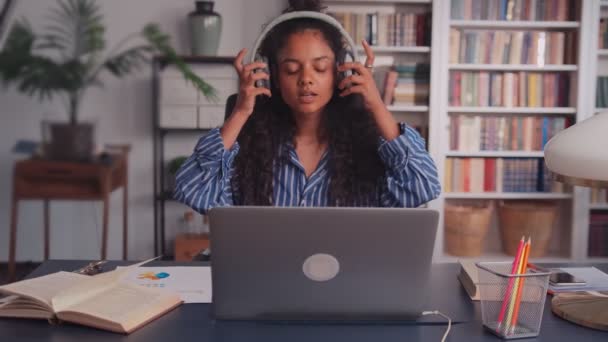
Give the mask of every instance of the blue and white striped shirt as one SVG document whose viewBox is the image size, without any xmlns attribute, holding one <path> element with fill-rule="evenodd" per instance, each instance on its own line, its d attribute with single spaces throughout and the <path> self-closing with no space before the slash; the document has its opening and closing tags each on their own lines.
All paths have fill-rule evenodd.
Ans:
<svg viewBox="0 0 608 342">
<path fill-rule="evenodd" d="M 441 191 L 435 164 L 425 149 L 425 142 L 415 130 L 400 123 L 401 135 L 391 141 L 387 141 L 381 137 L 378 150 L 379 155 L 385 166 L 386 171 L 381 183 L 377 185 L 378 193 L 370 194 L 368 198 L 360 200 L 355 206 L 364 207 L 417 207 L 437 197 Z M 218 127 L 199 139 L 192 155 L 186 160 L 176 175 L 176 186 L 174 192 L 174 198 L 204 215 L 211 207 L 236 205 L 235 200 L 238 196 L 238 189 L 233 188 L 230 180 L 235 171 L 233 162 L 240 149 L 237 141 L 230 150 L 225 150 Z M 313 206 L 318 207 L 327 206 L 329 201 L 328 194 L 330 179 L 328 167 L 329 153 L 324 154 L 314 172 L 307 178 L 303 167 L 299 161 L 293 146 L 289 146 L 289 159 L 285 161 L 279 158 L 275 161 L 273 183 L 273 206 Z"/>
</svg>

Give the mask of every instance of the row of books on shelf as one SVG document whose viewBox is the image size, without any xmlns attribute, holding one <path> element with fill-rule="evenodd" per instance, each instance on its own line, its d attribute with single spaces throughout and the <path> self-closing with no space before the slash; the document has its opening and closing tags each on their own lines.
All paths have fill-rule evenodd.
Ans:
<svg viewBox="0 0 608 342">
<path fill-rule="evenodd" d="M 596 97 L 596 107 L 603 108 L 604 108 L 608 107 L 608 76 L 599 76 L 598 78 L 597 76 Z"/>
<path fill-rule="evenodd" d="M 449 89 L 449 103 L 453 106 L 485 106 L 526 107 L 567 107 L 573 101 L 569 98 L 575 96 L 574 92 L 570 92 L 571 74 L 564 72 L 545 73 L 533 72 L 468 72 L 454 71 L 451 75 Z"/>
<path fill-rule="evenodd" d="M 333 12 L 329 14 L 336 18 L 355 41 L 359 42 L 364 38 L 370 45 L 389 46 L 430 46 L 431 24 L 431 17 L 430 13 L 406 13 L 402 12 L 390 13 L 377 13 Z"/>
<path fill-rule="evenodd" d="M 393 65 L 386 73 L 384 80 L 383 91 L 382 91 L 384 103 L 388 105 L 428 105 L 430 90 L 430 65 L 423 63 L 416 63 L 414 64 L 403 64 Z"/>
<path fill-rule="evenodd" d="M 514 31 L 493 31 L 465 30 L 451 28 L 450 33 L 450 63 L 474 63 L 497 64 L 532 64 L 541 66 L 547 64 L 553 65 L 576 64 L 577 42 L 577 32 Z"/>
<path fill-rule="evenodd" d="M 557 21 L 577 20 L 580 12 L 580 0 L 453 0 L 451 7 L 452 19 L 480 20 L 513 20 L 511 21 L 528 20 Z"/>
<path fill-rule="evenodd" d="M 556 134 L 570 126 L 572 119 L 568 117 L 515 116 L 499 116 L 454 114 L 450 116 L 450 149 L 463 152 L 480 151 L 542 151 L 546 143 Z"/>
<path fill-rule="evenodd" d="M 596 204 L 608 204 L 608 190 L 603 188 L 592 188 L 590 192 L 590 202 Z"/>
<path fill-rule="evenodd" d="M 598 46 L 600 49 L 604 49 L 608 48 L 608 18 L 600 18 L 599 30 L 598 39 Z"/>
<path fill-rule="evenodd" d="M 542 158 L 447 158 L 445 166 L 444 192 L 470 192 L 474 193 L 491 192 L 565 192 L 563 184 L 553 181 L 551 175 Z"/>
<path fill-rule="evenodd" d="M 571 119 L 564 117 L 518 116 L 487 116 L 455 114 L 450 116 L 450 149 L 466 152 L 477 151 L 542 151 L 545 144 L 556 134 L 570 125 Z"/>
<path fill-rule="evenodd" d="M 603 257 L 608 256 L 608 211 L 594 210 L 590 214 L 588 248 L 588 255 L 591 257 Z"/>
</svg>

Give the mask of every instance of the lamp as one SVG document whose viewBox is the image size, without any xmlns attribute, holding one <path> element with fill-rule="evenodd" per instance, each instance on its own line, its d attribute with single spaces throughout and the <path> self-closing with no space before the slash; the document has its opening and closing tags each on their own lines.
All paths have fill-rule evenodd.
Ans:
<svg viewBox="0 0 608 342">
<path fill-rule="evenodd" d="M 572 126 L 553 137 L 546 145 L 544 151 L 545 159 L 548 169 L 554 172 L 556 180 L 574 185 L 593 187 L 608 187 L 608 113 L 601 113 Z M 565 293 L 554 296 L 551 303 L 553 313 L 562 318 L 577 324 L 591 328 L 608 331 L 608 296 L 584 292 L 580 293 Z"/>
<path fill-rule="evenodd" d="M 553 137 L 546 145 L 544 151 L 545 161 L 548 167 L 555 175 L 556 180 L 574 185 L 593 187 L 608 187 L 608 113 L 599 113 L 590 118 L 572 126 Z"/>
</svg>

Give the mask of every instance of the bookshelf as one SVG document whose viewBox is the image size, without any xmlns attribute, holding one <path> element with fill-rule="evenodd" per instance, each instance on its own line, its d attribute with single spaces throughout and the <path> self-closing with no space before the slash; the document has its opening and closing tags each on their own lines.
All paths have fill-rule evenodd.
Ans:
<svg viewBox="0 0 608 342">
<path fill-rule="evenodd" d="M 424 106 L 410 105 L 412 106 L 406 105 L 390 105 L 386 107 L 392 112 L 426 112 L 429 110 L 429 106 Z"/>
<path fill-rule="evenodd" d="M 433 57 L 436 53 L 432 48 L 435 37 L 435 20 L 432 15 L 434 8 L 440 3 L 429 0 L 381 0 L 377 1 L 353 0 L 326 0 L 327 12 L 340 21 L 358 46 L 358 52 L 362 63 L 365 58 L 364 49 L 359 45 L 362 38 L 367 40 L 375 54 L 375 76 L 378 88 L 383 93 L 385 88 L 386 74 L 396 65 L 431 65 Z M 406 122 L 420 130 L 426 139 L 430 124 L 431 87 L 429 83 L 427 94 L 421 95 L 423 99 L 413 90 L 398 100 L 396 95 L 394 101 L 386 102 L 388 110 L 392 113 L 396 120 Z M 420 72 L 414 68 L 411 72 L 411 79 L 415 81 Z M 422 71 L 430 81 L 432 77 L 433 69 Z M 365 30 L 361 29 L 362 25 L 367 19 Z M 368 26 L 370 22 L 374 23 L 373 30 Z M 414 82 L 414 87 L 418 88 L 418 84 Z"/>
<path fill-rule="evenodd" d="M 324 2 L 331 5 L 342 4 L 375 5 L 383 5 L 406 4 L 431 4 L 433 0 L 327 0 Z"/>
<path fill-rule="evenodd" d="M 519 192 L 514 193 L 510 192 L 485 192 L 481 193 L 459 192 L 451 192 L 443 194 L 445 199 L 521 199 L 519 200 L 528 199 L 550 200 L 555 199 L 571 199 L 573 196 L 569 193 L 545 193 L 537 192 L 527 193 L 523 192 L 519 193 Z"/>
<path fill-rule="evenodd" d="M 608 1 L 594 0 L 578 0 L 581 4 L 580 16 L 574 20 L 472 20 L 451 18 L 451 5 L 454 0 L 325 0 L 329 12 L 384 13 L 406 12 L 411 13 L 431 13 L 431 32 L 430 43 L 420 46 L 393 46 L 386 44 L 371 46 L 376 55 L 376 68 L 401 63 L 428 63 L 430 67 L 428 103 L 403 105 L 395 104 L 387 106 L 397 120 L 428 127 L 428 148 L 438 167 L 440 180 L 444 183 L 447 160 L 453 158 L 508 158 L 543 159 L 543 150 L 466 150 L 452 149 L 450 143 L 450 118 L 457 115 L 485 117 L 497 116 L 510 118 L 514 117 L 567 118 L 573 123 L 581 121 L 597 112 L 608 110 L 597 106 L 595 100 L 597 75 L 608 75 L 608 49 L 600 49 L 598 45 L 598 25 L 588 23 L 599 23 L 600 17 L 608 17 Z M 510 260 L 501 250 L 496 214 L 492 219 L 492 223 L 485 241 L 487 245 L 482 256 L 472 258 L 451 256 L 445 252 L 444 210 L 448 204 L 460 202 L 527 200 L 556 202 L 559 209 L 559 217 L 553 231 L 547 256 L 533 260 L 537 262 L 590 261 L 608 261 L 608 257 L 589 256 L 590 220 L 593 212 L 601 211 L 608 213 L 608 203 L 592 203 L 589 188 L 574 187 L 570 192 L 446 192 L 426 206 L 442 213 L 435 246 L 434 257 L 435 262 L 451 262 L 459 259 Z M 533 64 L 518 63 L 514 64 L 456 62 L 450 59 L 451 46 L 450 29 L 477 31 L 505 31 L 563 32 L 577 35 L 576 62 Z M 572 98 L 566 106 L 517 106 L 513 105 L 485 106 L 453 105 L 450 101 L 450 77 L 453 72 L 470 73 L 536 73 L 541 75 L 559 73 L 571 75 L 573 85 L 570 90 Z M 158 135 L 195 132 L 199 129 L 164 129 L 158 128 Z M 166 194 L 159 193 L 157 198 L 167 200 Z M 363 50 L 359 49 L 360 54 L 364 59 Z"/>
<path fill-rule="evenodd" d="M 450 64 L 449 67 L 450 70 L 479 71 L 530 71 L 545 72 L 568 71 L 575 71 L 578 69 L 577 65 L 546 65 L 542 66 L 532 65 L 519 64 L 515 65 L 495 64 Z"/>
<path fill-rule="evenodd" d="M 485 158 L 489 157 L 502 158 L 512 158 L 516 157 L 529 158 L 540 158 L 544 157 L 544 153 L 541 151 L 477 151 L 471 152 L 450 150 L 446 153 L 446 157 L 470 157 Z"/>
<path fill-rule="evenodd" d="M 594 110 L 588 101 L 590 88 L 588 80 L 590 65 L 586 62 L 591 53 L 596 60 L 603 53 L 596 49 L 590 50 L 593 40 L 590 25 L 580 25 L 592 19 L 595 6 L 599 6 L 599 0 L 583 0 L 579 16 L 560 17 L 560 20 L 531 20 L 522 15 L 522 20 L 491 20 L 492 16 L 477 15 L 476 20 L 459 15 L 452 15 L 452 11 L 460 11 L 454 2 L 473 3 L 480 0 L 465 1 L 450 0 L 432 12 L 442 26 L 433 30 L 438 31 L 442 41 L 433 46 L 433 51 L 440 50 L 440 59 L 431 67 L 439 70 L 440 77 L 433 81 L 432 91 L 439 104 L 431 108 L 431 126 L 437 129 L 430 135 L 438 137 L 437 148 L 433 153 L 444 186 L 446 174 L 453 171 L 453 160 L 472 158 L 485 160 L 494 158 L 538 160 L 542 162 L 543 155 L 542 148 L 532 150 L 519 148 L 511 150 L 470 150 L 454 149 L 450 129 L 454 116 L 517 118 L 521 117 L 552 118 L 563 118 L 572 124 L 583 119 L 589 110 Z M 580 234 L 587 230 L 589 215 L 589 202 L 587 190 L 576 187 L 570 191 L 566 186 L 563 192 L 548 191 L 544 192 L 501 192 L 487 190 L 483 192 L 444 192 L 440 198 L 432 203 L 432 207 L 439 210 L 442 216 L 437 238 L 434 259 L 439 262 L 456 260 L 467 257 L 452 256 L 446 252 L 444 210 L 449 204 L 472 203 L 480 201 L 491 201 L 498 202 L 516 200 L 536 201 L 556 203 L 559 209 L 558 219 L 553 228 L 552 236 L 546 256 L 537 260 L 544 261 L 587 260 L 587 237 L 581 238 Z M 549 105 L 545 102 L 508 104 L 490 101 L 490 105 L 470 105 L 464 102 L 454 103 L 452 90 L 454 73 L 483 74 L 502 77 L 508 73 L 523 75 L 537 74 L 541 79 L 544 75 L 561 74 L 568 79 L 570 97 L 568 103 L 553 102 Z M 509 60 L 509 56 L 498 62 L 487 60 L 496 47 L 485 41 L 486 37 L 480 38 L 475 43 L 489 44 L 482 61 L 475 52 L 465 61 L 462 54 L 451 56 L 453 49 L 453 30 L 481 35 L 501 31 L 513 36 L 517 32 L 531 32 L 549 35 L 558 32 L 564 35 L 566 40 L 575 38 L 577 42 L 576 54 L 562 55 L 557 63 L 551 63 L 548 59 L 539 63 Z M 471 259 L 496 260 L 506 260 L 511 258 L 502 252 L 497 213 L 495 209 L 488 234 L 484 241 L 484 251 L 482 255 Z M 475 89 L 481 89 L 483 85 L 494 87 L 492 81 L 484 84 L 480 80 Z M 499 92 L 502 98 L 506 97 L 504 88 L 493 88 Z M 554 58 L 547 49 L 547 58 Z M 608 48 L 604 54 L 608 57 Z"/>
<path fill-rule="evenodd" d="M 591 2 L 593 14 L 591 21 L 597 24 L 591 34 L 591 52 L 588 59 L 590 67 L 589 79 L 592 86 L 591 93 L 596 96 L 590 97 L 588 106 L 591 110 L 585 114 L 587 118 L 598 113 L 608 111 L 607 79 L 608 73 L 608 22 L 608 1 L 597 1 Z M 585 242 L 585 257 L 594 261 L 603 261 L 608 260 L 608 218 L 608 189 L 589 189 L 586 193 L 588 206 L 585 217 L 584 229 L 581 233 Z M 597 241 L 604 241 L 603 245 Z"/>
<path fill-rule="evenodd" d="M 556 21 L 515 21 L 493 20 L 450 20 L 450 26 L 454 28 L 483 29 L 520 29 L 524 30 L 535 29 L 576 29 L 580 27 L 580 22 Z"/>
<path fill-rule="evenodd" d="M 469 107 L 465 106 L 461 107 L 449 106 L 447 112 L 469 113 L 510 114 L 538 114 L 549 115 L 553 114 L 557 115 L 562 114 L 576 114 L 578 110 L 574 107 Z"/>
<path fill-rule="evenodd" d="M 589 208 L 591 210 L 608 210 L 608 203 L 590 203 Z"/>
<path fill-rule="evenodd" d="M 376 53 L 409 53 L 426 54 L 431 52 L 431 48 L 427 46 L 372 46 L 372 50 Z M 359 54 L 364 52 L 363 48 L 359 48 L 358 50 Z"/>
</svg>

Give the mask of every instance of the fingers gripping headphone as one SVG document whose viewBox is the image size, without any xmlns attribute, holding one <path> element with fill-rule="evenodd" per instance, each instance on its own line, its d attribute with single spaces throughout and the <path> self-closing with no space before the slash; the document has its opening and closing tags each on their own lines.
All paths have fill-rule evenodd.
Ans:
<svg viewBox="0 0 608 342">
<path fill-rule="evenodd" d="M 351 37 L 337 20 L 331 16 L 320 12 L 310 11 L 296 11 L 282 14 L 274 19 L 265 27 L 260 35 L 257 39 L 250 55 L 249 63 L 256 62 L 263 62 L 268 64 L 268 58 L 260 53 L 261 44 L 272 29 L 281 23 L 290 20 L 302 18 L 309 18 L 319 20 L 329 24 L 335 28 L 341 33 L 343 40 L 346 44 L 343 56 L 336 56 L 336 61 L 337 65 L 341 64 L 348 61 L 354 62 L 358 60 L 357 49 Z M 350 70 L 343 72 L 339 72 L 337 76 L 337 82 L 339 82 L 353 73 Z M 258 80 L 255 87 L 263 87 L 270 88 L 269 80 Z M 254 70 L 254 72 L 264 71 L 270 75 L 270 72 L 267 68 Z"/>
</svg>

